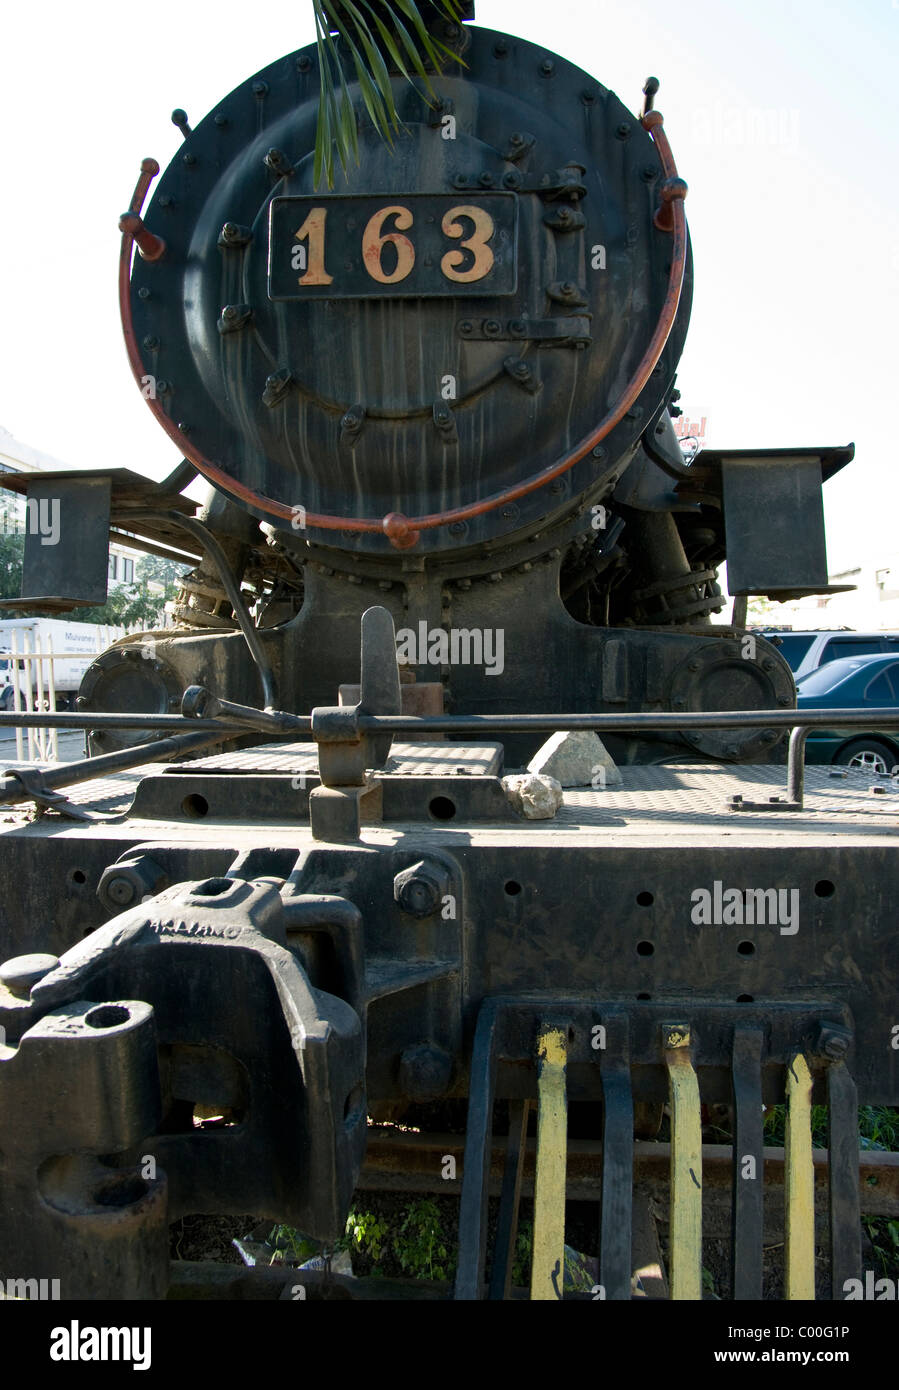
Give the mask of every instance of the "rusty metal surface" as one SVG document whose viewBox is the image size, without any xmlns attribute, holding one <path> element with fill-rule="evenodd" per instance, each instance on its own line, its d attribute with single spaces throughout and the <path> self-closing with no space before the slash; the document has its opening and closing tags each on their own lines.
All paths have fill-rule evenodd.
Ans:
<svg viewBox="0 0 899 1390">
<path fill-rule="evenodd" d="M 515 834 L 560 839 L 594 829 L 619 840 L 665 829 L 668 833 L 695 835 L 699 829 L 741 840 L 790 835 L 812 844 L 816 836 L 891 837 L 899 830 L 899 792 L 884 778 L 885 794 L 874 793 L 872 776 L 849 769 L 845 778 L 832 778 L 826 766 L 806 768 L 806 811 L 790 816 L 788 824 L 776 813 L 736 817 L 727 803 L 734 793 L 759 799 L 784 793 L 785 769 L 770 766 L 725 768 L 710 764 L 686 763 L 681 765 L 622 767 L 622 786 L 603 790 L 565 789 L 563 807 L 552 821 L 518 823 Z M 316 745 L 306 743 L 268 744 L 172 765 L 147 765 L 74 786 L 67 795 L 77 805 L 125 814 L 142 777 L 161 775 L 188 776 L 206 773 L 311 775 L 317 772 Z M 464 776 L 496 776 L 500 757 L 498 745 L 396 743 L 384 776 L 454 776 L 464 767 Z M 398 832 L 369 825 L 365 836 L 391 838 Z M 484 826 L 473 833 L 489 836 L 503 833 Z M 438 833 L 459 833 L 448 825 Z M 424 826 L 421 833 L 433 833 L 433 828 Z"/>
<path fill-rule="evenodd" d="M 454 1194 L 461 1192 L 465 1136 L 430 1134 L 370 1127 L 367 1151 L 358 1187 L 358 1191 L 403 1191 Z M 858 1181 L 861 1212 L 867 1216 L 899 1217 L 899 1152 L 860 1151 Z M 710 1234 L 709 1225 L 713 1222 L 716 1235 L 730 1232 L 723 1219 L 729 1220 L 733 1175 L 733 1157 L 730 1145 L 702 1145 L 702 1178 L 705 1201 L 704 1234 Z M 602 1144 L 599 1140 L 568 1139 L 566 1200 L 599 1200 L 602 1188 Z M 666 1216 L 670 1173 L 670 1146 L 665 1143 L 636 1141 L 634 1147 L 634 1186 L 650 1191 L 660 1216 Z M 781 1147 L 764 1148 L 767 1217 L 770 1221 L 783 1197 L 786 1155 Z M 817 1218 L 826 1220 L 828 1189 L 828 1154 L 826 1149 L 812 1150 Z M 490 1160 L 489 1195 L 501 1195 L 506 1140 L 494 1137 Z M 537 1140 L 527 1140 L 522 1181 L 522 1196 L 533 1198 Z M 456 1158 L 456 1179 L 446 1179 L 442 1175 L 446 1155 Z"/>
</svg>

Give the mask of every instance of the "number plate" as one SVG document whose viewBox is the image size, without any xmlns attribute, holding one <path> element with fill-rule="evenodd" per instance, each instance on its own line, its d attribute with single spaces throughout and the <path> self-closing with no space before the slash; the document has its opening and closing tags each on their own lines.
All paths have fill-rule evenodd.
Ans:
<svg viewBox="0 0 899 1390">
<path fill-rule="evenodd" d="M 273 300 L 387 297 L 442 297 L 511 295 L 517 290 L 517 196 L 513 193 L 459 193 L 448 195 L 301 196 L 275 198 L 270 205 L 268 296 Z"/>
</svg>

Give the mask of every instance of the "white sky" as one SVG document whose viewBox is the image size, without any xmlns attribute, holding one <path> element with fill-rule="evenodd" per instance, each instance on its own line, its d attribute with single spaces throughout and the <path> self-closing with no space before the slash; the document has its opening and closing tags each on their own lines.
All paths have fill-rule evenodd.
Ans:
<svg viewBox="0 0 899 1390">
<path fill-rule="evenodd" d="M 730 447 L 857 443 L 857 459 L 825 490 L 831 570 L 898 550 L 894 432 L 899 243 L 896 121 L 891 109 L 899 49 L 899 0 L 740 0 L 477 0 L 478 23 L 528 38 L 579 63 L 635 110 L 649 72 L 662 81 L 658 101 L 681 173 L 691 185 L 687 206 L 694 246 L 697 294 L 679 382 L 690 416 L 708 415 L 710 443 Z M 232 0 L 150 0 L 128 6 L 108 0 L 34 0 L 5 7 L 0 62 L 0 423 L 21 440 L 79 467 L 123 465 L 159 478 L 178 462 L 178 454 L 148 413 L 127 367 L 117 312 L 118 215 L 127 206 L 142 156 L 153 154 L 164 168 L 181 143 L 169 112 L 182 105 L 195 124 L 247 76 L 314 37 L 309 0 L 269 0 L 257 6 Z"/>
</svg>

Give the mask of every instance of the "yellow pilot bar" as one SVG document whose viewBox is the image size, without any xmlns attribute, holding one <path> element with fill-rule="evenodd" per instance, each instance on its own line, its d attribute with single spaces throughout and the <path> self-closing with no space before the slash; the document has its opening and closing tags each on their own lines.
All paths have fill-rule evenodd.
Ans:
<svg viewBox="0 0 899 1390">
<path fill-rule="evenodd" d="M 531 1294 L 532 1300 L 562 1300 L 564 1274 L 565 1197 L 567 1148 L 567 1101 L 566 1080 L 567 1030 L 553 1028 L 542 1031 L 538 1041 L 537 1088 L 538 1094 L 537 1137 Z"/>
<path fill-rule="evenodd" d="M 702 1197 L 702 1145 L 700 1099 L 698 1082 L 690 1056 L 690 1029 L 685 1026 L 666 1026 L 663 1032 L 664 1055 L 668 1076 L 671 1118 L 670 1170 L 671 1208 L 670 1225 L 671 1259 L 670 1296 L 672 1300 L 700 1300 L 702 1296 L 701 1263 Z"/>
<path fill-rule="evenodd" d="M 787 1069 L 786 1087 L 787 1111 L 785 1138 L 785 1203 L 786 1209 L 785 1276 L 787 1300 L 815 1300 L 814 1257 L 814 1175 L 812 1155 L 811 1112 L 812 1078 L 805 1057 L 800 1053 L 793 1058 Z"/>
</svg>

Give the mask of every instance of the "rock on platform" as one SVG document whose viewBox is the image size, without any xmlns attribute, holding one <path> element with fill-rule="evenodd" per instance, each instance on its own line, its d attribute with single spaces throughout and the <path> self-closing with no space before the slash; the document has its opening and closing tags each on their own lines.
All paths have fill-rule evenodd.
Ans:
<svg viewBox="0 0 899 1390">
<path fill-rule="evenodd" d="M 622 779 L 616 765 L 597 734 L 591 730 L 570 732 L 558 732 L 550 736 L 527 766 L 530 772 L 555 778 L 563 788 L 586 787 L 601 788 L 621 785 Z"/>
</svg>

